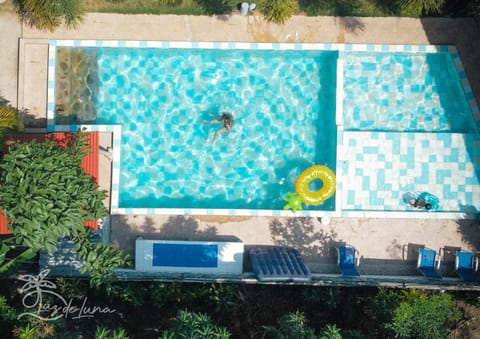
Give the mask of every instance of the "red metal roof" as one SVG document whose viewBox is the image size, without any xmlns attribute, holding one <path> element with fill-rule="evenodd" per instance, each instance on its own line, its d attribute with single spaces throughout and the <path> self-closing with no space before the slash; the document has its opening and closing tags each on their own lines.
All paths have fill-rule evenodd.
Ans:
<svg viewBox="0 0 480 339">
<path fill-rule="evenodd" d="M 24 134 L 7 136 L 5 142 L 6 144 L 19 143 L 24 143 L 29 142 L 35 139 L 38 142 L 42 142 L 48 140 L 56 141 L 59 146 L 64 147 L 69 144 L 69 141 L 74 137 L 75 133 L 71 132 L 53 132 L 55 133 L 35 134 Z M 86 155 L 82 161 L 81 167 L 84 169 L 87 174 L 91 175 L 94 182 L 98 184 L 98 176 L 99 170 L 98 165 L 99 143 L 99 132 L 90 132 L 87 136 L 88 143 L 90 147 L 91 151 Z M 8 230 L 7 227 L 8 222 L 2 211 L 0 209 L 0 235 L 5 234 L 11 234 L 13 231 Z M 98 226 L 97 220 L 93 221 L 84 222 L 86 227 L 96 230 Z"/>
</svg>

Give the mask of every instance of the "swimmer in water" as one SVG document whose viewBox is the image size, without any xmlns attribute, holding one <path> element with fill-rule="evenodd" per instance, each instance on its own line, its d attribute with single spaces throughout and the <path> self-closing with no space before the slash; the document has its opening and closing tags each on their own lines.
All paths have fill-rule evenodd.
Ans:
<svg viewBox="0 0 480 339">
<path fill-rule="evenodd" d="M 230 113 L 222 113 L 220 119 L 213 120 L 209 123 L 213 124 L 217 124 L 222 123 L 223 125 L 215 134 L 213 141 L 214 143 L 218 137 L 223 133 L 225 132 L 229 133 L 230 131 L 233 127 L 234 123 L 234 119 L 232 114 Z"/>
</svg>

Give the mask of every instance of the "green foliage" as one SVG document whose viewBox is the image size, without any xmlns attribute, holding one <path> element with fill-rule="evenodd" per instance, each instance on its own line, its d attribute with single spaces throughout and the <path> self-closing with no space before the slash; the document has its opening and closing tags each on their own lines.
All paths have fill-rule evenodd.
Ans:
<svg viewBox="0 0 480 339">
<path fill-rule="evenodd" d="M 305 316 L 302 312 L 298 311 L 293 312 L 282 316 L 277 322 L 277 327 L 265 326 L 265 334 L 272 338 L 279 339 L 287 339 L 291 338 L 302 339 L 315 339 L 316 337 L 315 333 L 313 329 L 307 326 Z"/>
<path fill-rule="evenodd" d="M 415 17 L 420 17 L 423 15 L 427 15 L 433 13 L 439 13 L 440 9 L 445 2 L 445 0 L 398 0 L 401 11 L 403 15 Z"/>
<path fill-rule="evenodd" d="M 232 12 L 233 8 L 232 4 L 230 0 L 195 0 L 195 2 L 199 4 L 208 15 L 218 15 L 227 14 Z M 162 0 L 165 1 L 175 1 L 173 0 Z"/>
<path fill-rule="evenodd" d="M 128 339 L 129 337 L 125 330 L 120 328 L 121 329 L 116 329 L 112 330 L 101 326 L 97 326 L 95 332 L 95 339 Z"/>
<path fill-rule="evenodd" d="M 185 310 L 180 310 L 177 314 L 176 324 L 173 329 L 165 331 L 160 338 L 167 339 L 193 338 L 212 339 L 226 339 L 230 337 L 230 334 L 226 328 L 217 326 L 211 323 L 210 317 L 206 314 L 190 312 Z"/>
<path fill-rule="evenodd" d="M 91 176 L 87 175 L 80 166 L 81 161 L 86 153 L 86 142 L 81 132 L 71 141 L 69 147 L 58 147 L 54 141 L 23 143 L 12 145 L 0 166 L 0 181 L 3 187 L 0 193 L 0 207 L 4 212 L 8 220 L 13 221 L 12 229 L 18 244 L 22 244 L 36 251 L 41 250 L 52 251 L 56 250 L 58 239 L 65 236 L 73 236 L 84 233 L 84 220 L 91 220 L 107 215 L 107 211 L 102 202 L 107 192 L 98 190 L 98 186 L 92 182 Z"/>
<path fill-rule="evenodd" d="M 43 321 L 39 319 L 35 318 L 29 318 L 25 324 L 21 325 L 17 325 L 13 330 L 13 335 L 18 338 L 25 339 L 47 339 L 52 338 L 63 337 L 57 333 L 53 322 L 49 321 Z"/>
<path fill-rule="evenodd" d="M 101 242 L 95 243 L 91 241 L 91 233 L 85 231 L 84 235 L 75 237 L 74 240 L 76 244 L 74 249 L 85 262 L 81 272 L 90 274 L 90 285 L 97 288 L 103 285 L 107 286 L 107 288 L 111 288 L 111 283 L 116 280 L 116 276 L 114 272 L 116 268 L 128 265 L 129 257 L 128 255 L 124 255 L 122 251 L 114 248 L 109 244 L 105 244 Z"/>
<path fill-rule="evenodd" d="M 84 13 L 80 0 L 44 0 L 40 1 L 36 0 L 14 0 L 17 7 L 17 11 L 22 18 L 30 25 L 42 30 L 48 30 L 52 32 L 63 23 L 70 28 L 76 28 L 81 21 Z"/>
<path fill-rule="evenodd" d="M 29 323 L 25 326 L 16 328 L 14 332 L 15 336 L 19 338 L 20 339 L 36 339 L 37 337 L 37 331 L 35 327 Z"/>
<path fill-rule="evenodd" d="M 0 245 L 0 265 L 4 262 L 6 258 L 6 254 L 9 250 L 9 246 L 6 244 L 4 240 L 3 239 Z"/>
<path fill-rule="evenodd" d="M 6 131 L 11 130 L 23 130 L 24 126 L 19 119 L 19 115 L 17 110 L 13 107 L 4 105 L 0 105 L 0 139 L 2 139 Z"/>
<path fill-rule="evenodd" d="M 149 296 L 150 300 L 155 307 L 161 309 L 169 305 L 178 304 L 182 298 L 182 291 L 180 283 L 170 282 L 172 283 L 155 283 L 150 286 L 149 291 Z"/>
<path fill-rule="evenodd" d="M 320 334 L 319 339 L 342 339 L 341 330 L 334 324 L 327 324 L 322 330 Z"/>
<path fill-rule="evenodd" d="M 380 337 L 390 337 L 394 335 L 389 325 L 392 321 L 395 315 L 395 309 L 399 306 L 402 299 L 402 296 L 397 290 L 385 288 L 380 288 L 374 298 L 372 304 L 372 315 L 376 329 L 374 330 L 378 335 Z"/>
<path fill-rule="evenodd" d="M 424 300 L 428 298 L 426 291 L 413 288 L 412 289 L 402 290 L 401 295 L 401 301 L 411 304 L 417 300 L 422 299 L 420 300 Z"/>
<path fill-rule="evenodd" d="M 86 295 L 88 291 L 85 284 L 81 280 L 73 279 L 57 278 L 56 283 L 57 289 L 59 294 L 66 298 L 70 299 L 71 298 L 78 297 Z"/>
<path fill-rule="evenodd" d="M 309 287 L 307 286 L 302 289 L 302 298 L 305 303 L 312 305 L 321 305 L 324 310 L 332 311 L 336 309 L 338 305 L 340 305 L 342 301 L 342 295 L 340 287 L 317 287 L 319 286 Z"/>
<path fill-rule="evenodd" d="M 365 333 L 360 330 L 354 329 L 350 329 L 348 330 L 342 330 L 342 338 L 345 339 L 365 339 L 384 338 L 389 338 L 391 337 L 383 336 L 374 336 L 371 332 L 369 328 L 368 333 Z"/>
<path fill-rule="evenodd" d="M 448 333 L 447 328 L 452 323 L 460 318 L 461 315 L 452 297 L 448 294 L 444 293 L 445 294 L 433 295 L 429 297 L 410 300 L 401 302 L 395 311 L 395 315 L 393 321 L 393 329 L 397 337 L 404 338 L 432 339 L 433 338 L 446 338 Z"/>
<path fill-rule="evenodd" d="M 267 21 L 272 22 L 279 24 L 284 24 L 294 13 L 298 9 L 298 4 L 297 0 L 266 0 L 262 8 L 262 12 L 264 16 Z"/>
<path fill-rule="evenodd" d="M 15 321 L 17 317 L 17 315 L 15 309 L 8 304 L 6 299 L 4 296 L 0 296 L 0 324 L 3 323 L 11 323 Z"/>
<path fill-rule="evenodd" d="M 173 6 L 177 4 L 177 0 L 160 0 L 164 5 Z"/>
</svg>

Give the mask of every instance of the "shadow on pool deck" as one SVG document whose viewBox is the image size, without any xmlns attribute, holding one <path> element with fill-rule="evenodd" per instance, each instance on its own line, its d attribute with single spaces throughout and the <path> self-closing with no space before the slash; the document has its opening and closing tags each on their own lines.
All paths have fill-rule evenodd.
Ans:
<svg viewBox="0 0 480 339">
<path fill-rule="evenodd" d="M 421 276 L 416 268 L 419 247 L 428 247 L 438 251 L 442 248 L 452 248 L 475 249 L 480 248 L 480 231 L 478 222 L 472 221 L 451 222 L 444 220 L 393 220 L 369 219 L 358 220 L 352 219 L 335 219 L 328 225 L 323 225 L 315 218 L 246 218 L 224 217 L 222 223 L 202 221 L 193 216 L 112 216 L 111 225 L 112 243 L 134 257 L 135 238 L 140 235 L 145 239 L 220 241 L 242 241 L 246 248 L 257 245 L 271 245 L 290 246 L 299 250 L 312 272 L 323 274 L 339 274 L 336 262 L 336 247 L 347 244 L 355 247 L 361 255 L 359 270 L 362 275 L 403 276 Z M 451 259 L 446 259 L 441 268 L 441 273 L 447 276 L 453 276 Z M 244 261 L 249 262 L 247 253 Z"/>
</svg>

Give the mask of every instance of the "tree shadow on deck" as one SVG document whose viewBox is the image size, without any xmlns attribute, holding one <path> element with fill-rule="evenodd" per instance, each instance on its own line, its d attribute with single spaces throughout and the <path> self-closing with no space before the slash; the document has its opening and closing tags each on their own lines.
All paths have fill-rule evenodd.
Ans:
<svg viewBox="0 0 480 339">
<path fill-rule="evenodd" d="M 292 247 L 298 250 L 306 260 L 327 258 L 330 262 L 333 255 L 335 257 L 335 247 L 343 241 L 337 239 L 337 234 L 333 231 L 328 232 L 315 226 L 312 218 L 287 218 L 282 220 L 276 219 L 270 222 L 269 226 L 273 241 L 276 245 Z"/>
<path fill-rule="evenodd" d="M 216 227 L 209 225 L 202 229 L 197 221 L 191 217 L 179 216 L 171 216 L 165 221 L 162 217 L 148 216 L 129 216 L 113 215 L 111 223 L 111 241 L 114 246 L 122 249 L 125 253 L 130 254 L 133 258 L 135 250 L 135 239 L 140 236 L 147 240 L 168 240 L 191 241 L 238 241 L 238 238 L 231 236 L 219 235 Z"/>
<path fill-rule="evenodd" d="M 462 241 L 466 242 L 475 251 L 480 251 L 480 223 L 478 220 L 466 219 L 457 220 L 458 228 L 457 232 L 461 233 Z"/>
</svg>

